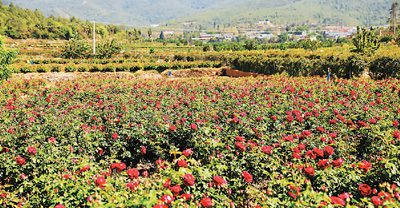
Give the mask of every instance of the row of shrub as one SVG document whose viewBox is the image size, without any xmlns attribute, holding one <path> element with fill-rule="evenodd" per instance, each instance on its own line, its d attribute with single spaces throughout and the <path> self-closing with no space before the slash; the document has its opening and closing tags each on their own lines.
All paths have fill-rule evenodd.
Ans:
<svg viewBox="0 0 400 208">
<path fill-rule="evenodd" d="M 201 61 L 197 61 L 195 62 L 178 62 L 161 64 L 147 63 L 134 63 L 112 64 L 70 64 L 66 65 L 58 64 L 34 65 L 23 65 L 18 67 L 14 69 L 15 72 L 23 73 L 40 72 L 38 73 L 51 72 L 123 72 L 135 72 L 141 70 L 155 70 L 161 72 L 170 69 L 175 70 L 179 69 L 198 68 L 216 68 L 221 67 L 221 63 L 209 61 L 205 62 Z"/>
<path fill-rule="evenodd" d="M 283 57 L 248 56 L 239 56 L 228 58 L 228 63 L 233 67 L 239 70 L 256 73 L 271 75 L 285 73 L 291 76 L 327 76 L 329 68 L 332 75 L 341 78 L 351 78 L 360 76 L 364 71 L 369 69 L 369 74 L 373 79 L 400 78 L 400 58 L 384 57 L 371 58 L 369 59 L 362 56 L 353 55 L 348 57 L 342 57 L 332 56 L 321 58 L 310 58 L 303 57 L 299 58 Z"/>
</svg>

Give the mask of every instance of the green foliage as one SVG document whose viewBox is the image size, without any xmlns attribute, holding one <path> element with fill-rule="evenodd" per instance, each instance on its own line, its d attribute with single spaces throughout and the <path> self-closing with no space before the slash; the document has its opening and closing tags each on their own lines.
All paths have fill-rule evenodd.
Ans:
<svg viewBox="0 0 400 208">
<path fill-rule="evenodd" d="M 382 43 L 388 43 L 396 39 L 395 38 L 395 37 L 391 35 L 386 35 L 382 37 L 381 37 L 379 41 Z"/>
<path fill-rule="evenodd" d="M 286 32 L 284 32 L 278 35 L 278 42 L 280 43 L 284 43 L 288 41 L 289 39 L 289 34 Z"/>
<path fill-rule="evenodd" d="M 63 49 L 61 55 L 63 58 L 72 59 L 81 59 L 93 57 L 92 53 L 91 48 L 87 41 L 80 39 L 70 39 L 66 44 Z M 111 40 L 107 40 L 99 41 L 97 45 L 96 46 L 96 51 L 95 58 L 106 59 L 110 58 L 114 55 L 118 54 L 120 52 L 121 48 L 120 43 L 119 45 L 115 39 L 109 39 Z"/>
<path fill-rule="evenodd" d="M 100 42 L 96 47 L 96 53 L 95 57 L 97 58 L 104 59 L 110 58 L 114 55 L 118 54 L 121 50 L 121 46 L 115 39 L 111 39 L 109 40 L 105 40 Z"/>
<path fill-rule="evenodd" d="M 88 57 L 88 55 L 90 47 L 86 40 L 78 39 L 72 38 L 74 39 L 70 39 L 63 48 L 61 56 L 64 58 L 71 59 L 82 59 Z"/>
<path fill-rule="evenodd" d="M 356 48 L 351 51 L 361 54 L 366 55 L 371 55 L 375 53 L 379 48 L 380 46 L 379 39 L 376 33 L 376 30 L 372 28 L 368 29 L 363 27 L 357 27 L 357 33 L 355 37 L 353 39 L 353 43 L 355 47 Z"/>
<path fill-rule="evenodd" d="M 4 45 L 4 42 L 1 36 L 0 37 L 0 83 L 2 80 L 6 80 L 11 76 L 12 70 L 9 66 L 12 62 L 16 55 L 16 52 L 12 51 L 8 51 Z"/>
<path fill-rule="evenodd" d="M 321 43 L 317 41 L 307 40 L 302 40 L 298 41 L 298 43 L 299 47 L 304 49 L 307 50 L 315 51 L 316 50 L 320 47 L 321 47 Z"/>
<path fill-rule="evenodd" d="M 47 17 L 37 10 L 30 10 L 21 8 L 12 4 L 8 6 L 4 5 L 0 5 L 0 33 L 14 39 L 25 39 L 29 38 L 46 39 L 64 39 L 68 40 L 79 36 L 86 38 L 91 36 L 91 23 L 88 21 L 83 21 L 73 17 L 74 18 L 69 19 L 51 16 Z M 121 26 L 97 24 L 96 33 L 99 34 L 104 38 L 111 34 L 115 35 L 122 32 Z"/>
</svg>

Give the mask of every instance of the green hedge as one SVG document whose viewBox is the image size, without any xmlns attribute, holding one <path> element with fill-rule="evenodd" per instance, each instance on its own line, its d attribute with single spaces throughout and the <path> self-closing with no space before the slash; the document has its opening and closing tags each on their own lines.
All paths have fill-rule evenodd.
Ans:
<svg viewBox="0 0 400 208">
<path fill-rule="evenodd" d="M 24 73 L 41 72 L 62 72 L 60 71 L 69 72 L 124 72 L 135 72 L 141 70 L 155 70 L 161 72 L 171 69 L 174 70 L 180 69 L 197 68 L 217 68 L 222 66 L 221 62 L 207 61 L 195 61 L 193 62 L 176 62 L 159 64 L 157 63 L 123 63 L 115 64 L 117 63 L 101 64 L 88 64 L 84 63 L 76 64 L 71 63 L 69 64 L 48 64 L 32 65 L 28 64 L 20 65 L 13 70 L 16 72 Z"/>
</svg>

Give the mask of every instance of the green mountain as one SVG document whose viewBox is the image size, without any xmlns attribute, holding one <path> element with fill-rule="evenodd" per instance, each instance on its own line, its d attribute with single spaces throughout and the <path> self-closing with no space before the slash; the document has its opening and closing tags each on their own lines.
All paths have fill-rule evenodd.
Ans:
<svg viewBox="0 0 400 208">
<path fill-rule="evenodd" d="M 4 3 L 12 3 L 24 7 L 32 9 L 38 9 L 49 15 L 56 15 L 64 17 L 74 16 L 89 20 L 94 20 L 107 23 L 113 23 L 138 26 L 142 25 L 166 23 L 180 23 L 186 21 L 193 21 L 204 25 L 221 24 L 231 24 L 252 22 L 266 18 L 278 23 L 300 23 L 307 22 L 319 24 L 354 25 L 378 25 L 385 24 L 389 16 L 389 9 L 393 0 L 278 0 L 199 0 L 111 0 L 113 1 L 102 0 L 3 0 Z"/>
</svg>

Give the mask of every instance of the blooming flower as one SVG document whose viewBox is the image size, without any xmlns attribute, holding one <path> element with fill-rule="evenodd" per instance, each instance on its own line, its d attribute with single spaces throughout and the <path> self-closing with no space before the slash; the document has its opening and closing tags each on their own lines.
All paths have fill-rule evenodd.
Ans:
<svg viewBox="0 0 400 208">
<path fill-rule="evenodd" d="M 183 177 L 183 181 L 186 186 L 193 186 L 195 183 L 195 177 L 191 174 L 187 173 L 189 174 L 185 174 Z"/>
<path fill-rule="evenodd" d="M 208 197 L 203 197 L 200 202 L 200 203 L 202 206 L 203 207 L 208 208 L 213 206 L 212 199 Z"/>
<path fill-rule="evenodd" d="M 127 173 L 130 179 L 134 179 L 138 178 L 140 173 L 139 172 L 137 169 L 129 169 L 128 168 Z"/>
<path fill-rule="evenodd" d="M 360 184 L 358 188 L 362 195 L 362 196 L 366 197 L 364 196 L 368 196 L 372 194 L 372 189 L 369 185 L 365 184 Z"/>
<path fill-rule="evenodd" d="M 31 146 L 27 148 L 27 150 L 28 154 L 32 155 L 36 155 L 37 151 L 35 147 Z"/>
<path fill-rule="evenodd" d="M 253 177 L 252 174 L 251 174 L 247 171 L 243 171 L 242 173 L 243 179 L 244 177 L 245 182 L 250 183 L 253 181 Z"/>
<path fill-rule="evenodd" d="M 216 175 L 218 176 L 214 176 L 213 179 L 214 183 L 218 186 L 222 186 L 228 183 L 227 182 L 224 178 L 221 178 L 223 177 Z"/>
<path fill-rule="evenodd" d="M 17 164 L 21 166 L 25 165 L 26 163 L 26 161 L 22 156 L 18 155 L 15 159 Z"/>
<path fill-rule="evenodd" d="M 104 186 L 106 183 L 106 179 L 102 176 L 98 177 L 95 181 L 95 185 L 101 188 L 104 188 Z"/>
</svg>

